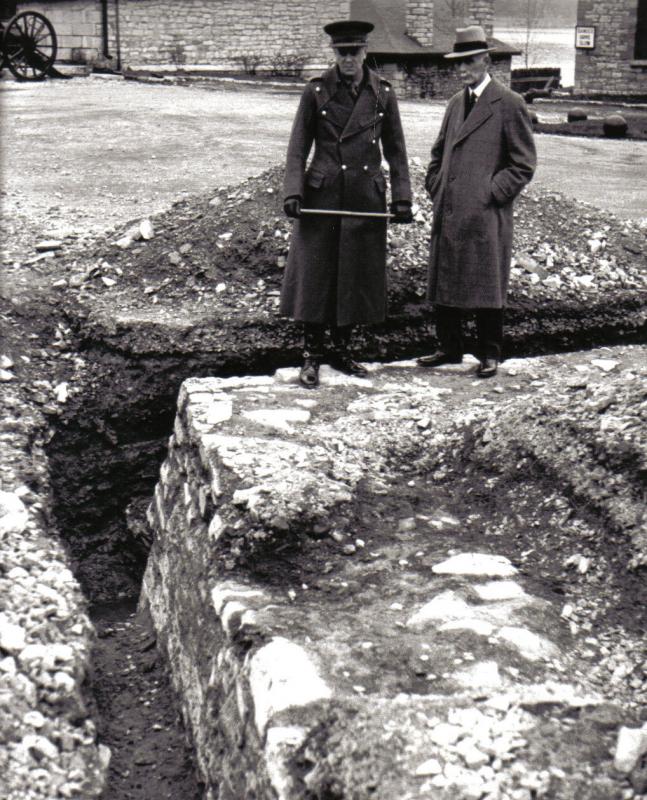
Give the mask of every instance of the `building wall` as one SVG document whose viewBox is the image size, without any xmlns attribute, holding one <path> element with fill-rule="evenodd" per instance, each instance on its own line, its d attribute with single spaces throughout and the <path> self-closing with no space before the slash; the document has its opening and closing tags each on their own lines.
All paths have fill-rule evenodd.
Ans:
<svg viewBox="0 0 647 800">
<path fill-rule="evenodd" d="M 46 0 L 42 2 L 18 2 L 17 11 L 32 10 L 42 13 L 49 19 L 55 29 L 58 45 L 57 60 L 90 63 L 100 62 L 103 47 L 102 42 L 101 6 L 100 0 Z"/>
<path fill-rule="evenodd" d="M 447 99 L 463 87 L 458 80 L 454 68 L 442 59 L 432 61 L 399 63 L 384 61 L 378 64 L 378 71 L 394 85 L 399 97 L 430 99 Z M 493 59 L 491 73 L 506 86 L 510 86 L 511 70 L 511 57 L 506 57 Z"/>
<path fill-rule="evenodd" d="M 638 0 L 578 0 L 578 25 L 596 26 L 595 48 L 591 50 L 577 49 L 575 67 L 575 93 L 588 95 L 614 95 L 647 96 L 647 61 L 638 62 L 634 61 L 634 48 Z"/>
<path fill-rule="evenodd" d="M 123 68 L 141 65 L 210 65 L 221 69 L 276 70 L 304 67 L 320 69 L 332 61 L 328 38 L 322 31 L 323 25 L 332 20 L 350 18 L 350 0 L 333 0 L 323 3 L 312 0 L 296 3 L 291 0 L 119 0 L 120 57 Z M 111 30 L 114 37 L 116 21 L 111 17 Z"/>
</svg>

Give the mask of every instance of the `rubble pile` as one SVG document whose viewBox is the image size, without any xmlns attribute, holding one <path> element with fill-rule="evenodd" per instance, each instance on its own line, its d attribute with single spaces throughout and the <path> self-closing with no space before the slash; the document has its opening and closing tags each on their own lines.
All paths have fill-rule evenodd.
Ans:
<svg viewBox="0 0 647 800">
<path fill-rule="evenodd" d="M 71 290 L 85 305 L 100 295 L 142 309 L 157 304 L 188 304 L 195 311 L 218 311 L 224 317 L 235 314 L 274 315 L 290 241 L 292 222 L 282 214 L 282 169 L 274 168 L 235 187 L 222 187 L 210 195 L 180 200 L 169 211 L 152 219 L 138 220 L 97 241 L 93 249 L 64 254 L 67 275 L 58 278 L 57 288 Z M 530 189 L 519 200 L 515 211 L 516 221 L 510 304 L 522 317 L 532 313 L 547 314 L 547 306 L 591 314 L 596 307 L 605 307 L 610 322 L 619 323 L 622 302 L 637 310 L 642 306 L 639 296 L 646 288 L 645 252 L 647 221 L 624 221 L 556 194 Z M 433 213 L 432 205 L 422 187 L 424 171 L 417 158 L 411 162 L 416 221 L 411 225 L 391 225 L 387 234 L 391 316 L 413 312 L 424 301 L 427 257 Z M 626 326 L 637 325 L 636 320 L 626 319 Z"/>
<path fill-rule="evenodd" d="M 49 487 L 43 444 L 43 418 L 22 401 L 17 392 L 5 386 L 3 402 L 5 412 L 0 429 L 0 639 L 0 794 L 4 800 L 43 800 L 54 797 L 99 797 L 111 757 L 107 747 L 97 744 L 97 732 L 81 688 L 87 676 L 93 633 L 78 584 L 67 565 L 67 555 L 51 529 Z"/>
</svg>

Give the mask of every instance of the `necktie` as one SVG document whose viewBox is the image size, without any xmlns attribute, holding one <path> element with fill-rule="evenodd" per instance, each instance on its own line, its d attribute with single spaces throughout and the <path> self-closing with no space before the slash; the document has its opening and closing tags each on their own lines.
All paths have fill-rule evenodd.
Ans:
<svg viewBox="0 0 647 800">
<path fill-rule="evenodd" d="M 352 82 L 349 86 L 349 91 L 353 101 L 356 101 L 358 97 L 359 93 L 359 91 L 357 85 L 353 83 Z"/>
<path fill-rule="evenodd" d="M 468 92 L 466 97 L 465 110 L 465 119 L 468 116 L 475 104 L 476 100 L 476 96 L 474 92 L 468 89 Z"/>
</svg>

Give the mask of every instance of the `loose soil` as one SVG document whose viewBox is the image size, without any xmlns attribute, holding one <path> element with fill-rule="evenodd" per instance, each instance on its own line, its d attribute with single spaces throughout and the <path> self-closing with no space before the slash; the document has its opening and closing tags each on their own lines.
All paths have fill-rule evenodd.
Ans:
<svg viewBox="0 0 647 800">
<path fill-rule="evenodd" d="M 167 672 L 155 648 L 155 637 L 149 621 L 143 613 L 137 613 L 134 601 L 105 605 L 96 605 L 90 610 L 98 636 L 94 657 L 94 669 L 91 680 L 95 703 L 98 733 L 101 740 L 108 743 L 112 751 L 107 787 L 101 800 L 202 800 L 202 789 L 197 780 L 188 742 L 182 738 L 182 729 Z"/>
</svg>

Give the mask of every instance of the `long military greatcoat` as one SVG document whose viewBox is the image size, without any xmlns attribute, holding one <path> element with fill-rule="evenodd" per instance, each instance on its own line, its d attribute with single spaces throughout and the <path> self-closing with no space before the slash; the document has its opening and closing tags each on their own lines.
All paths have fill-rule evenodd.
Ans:
<svg viewBox="0 0 647 800">
<path fill-rule="evenodd" d="M 380 142 L 390 167 L 392 200 L 411 201 L 411 194 L 405 143 L 395 94 L 388 82 L 366 67 L 361 90 L 355 102 L 335 66 L 309 83 L 305 88 L 294 122 L 288 148 L 284 191 L 285 197 L 300 196 L 305 208 L 384 212 L 386 183 L 381 167 L 382 157 Z M 301 216 L 295 223 L 283 283 L 280 308 L 282 313 L 299 321 L 342 326 L 357 323 L 378 323 L 386 317 L 386 222 L 382 220 L 313 216 Z M 311 165 L 306 164 L 313 142 L 315 147 Z"/>
<path fill-rule="evenodd" d="M 530 119 L 523 98 L 492 78 L 468 117 L 464 119 L 465 95 L 463 90 L 450 99 L 438 137 L 433 147 L 425 184 L 434 204 L 434 220 L 432 229 L 427 298 L 437 304 L 462 308 L 501 308 L 505 305 L 510 269 L 513 228 L 513 200 L 533 176 L 536 164 L 536 153 Z"/>
</svg>

